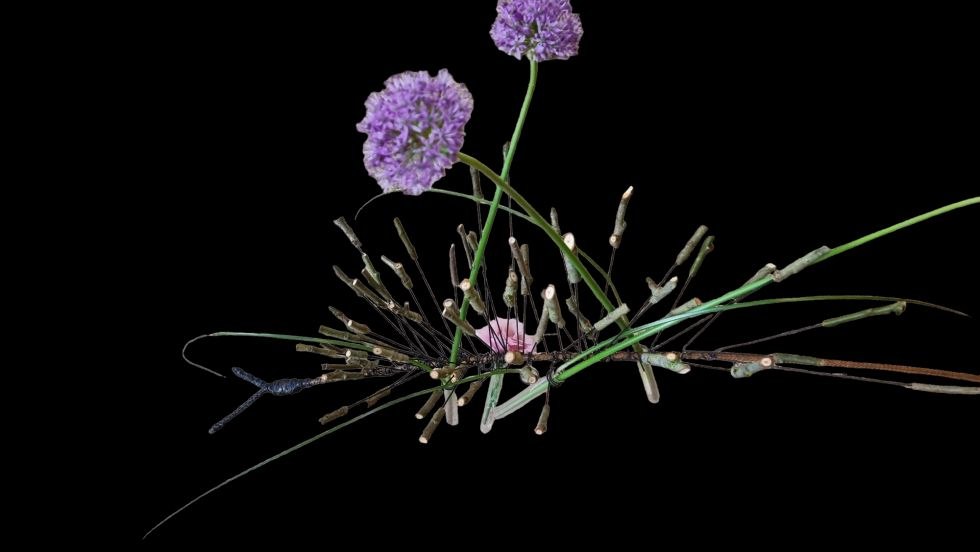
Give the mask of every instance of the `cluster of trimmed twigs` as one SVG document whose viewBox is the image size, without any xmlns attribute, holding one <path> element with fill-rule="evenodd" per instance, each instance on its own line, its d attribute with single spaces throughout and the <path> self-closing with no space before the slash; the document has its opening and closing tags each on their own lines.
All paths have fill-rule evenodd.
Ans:
<svg viewBox="0 0 980 552">
<path fill-rule="evenodd" d="M 379 272 L 352 228 L 341 218 L 334 221 L 361 256 L 360 278 L 353 278 L 337 267 L 335 275 L 375 312 L 387 330 L 379 332 L 331 307 L 343 330 L 321 325 L 321 337 L 242 332 L 219 332 L 196 338 L 233 336 L 294 340 L 297 351 L 326 356 L 322 376 L 308 379 L 287 379 L 265 382 L 237 368 L 235 374 L 259 387 L 242 405 L 211 428 L 215 432 L 264 394 L 288 395 L 322 383 L 381 377 L 395 378 L 375 393 L 323 415 L 319 421 L 332 427 L 229 478 L 173 512 L 151 531 L 204 497 L 255 470 L 370 415 L 409 400 L 426 398 L 415 417 L 429 419 L 418 440 L 427 443 L 441 423 L 458 424 L 458 409 L 472 402 L 483 385 L 487 387 L 480 427 L 486 433 L 495 422 L 545 394 L 535 434 L 546 433 L 550 411 L 550 390 L 594 363 L 618 361 L 637 363 L 648 400 L 659 401 L 653 367 L 685 374 L 693 368 L 724 370 L 737 379 L 772 370 L 899 386 L 915 391 L 968 395 L 980 395 L 980 375 L 904 365 L 844 361 L 781 353 L 760 354 L 729 351 L 780 337 L 886 315 L 901 315 L 909 304 L 963 314 L 951 309 L 911 299 L 862 295 L 811 296 L 744 301 L 749 295 L 772 283 L 780 282 L 809 266 L 899 230 L 959 208 L 980 203 L 980 197 L 948 205 L 834 248 L 822 247 L 779 269 L 768 263 L 741 286 L 711 301 L 684 296 L 712 249 L 713 239 L 702 225 L 684 245 L 669 270 L 658 280 L 647 278 L 650 295 L 631 317 L 611 277 L 616 250 L 624 235 L 626 208 L 633 190 L 624 193 L 616 214 L 607 271 L 576 245 L 574 234 L 561 234 L 555 210 L 548 223 L 505 181 L 474 159 L 460 155 L 472 168 L 473 195 L 443 192 L 465 197 L 477 203 L 478 224 L 482 218 L 481 206 L 490 202 L 483 198 L 478 172 L 488 176 L 524 210 L 500 206 L 509 216 L 512 235 L 517 217 L 536 224 L 558 245 L 566 268 L 567 295 L 562 301 L 556 284 L 534 285 L 528 245 L 511 236 L 507 242 L 512 256 L 501 290 L 492 291 L 490 270 L 483 263 L 474 278 L 458 278 L 460 257 L 471 267 L 480 248 L 476 235 L 459 226 L 459 242 L 449 248 L 449 270 L 454 295 L 439 301 L 408 232 L 396 217 L 394 225 L 413 267 L 413 275 L 403 263 L 380 257 L 400 289 Z M 711 351 L 692 350 L 692 343 L 726 311 L 810 301 L 866 301 L 884 304 L 820 321 L 808 326 Z M 489 344 L 475 338 L 476 330 L 457 305 L 470 303 L 486 325 L 497 319 L 522 320 L 537 330 L 532 334 L 519 333 L 515 351 L 499 333 L 489 332 Z M 389 399 L 397 387 L 425 374 L 438 381 L 436 386 Z M 516 375 L 524 386 L 515 396 L 498 405 L 504 377 Z M 587 317 L 579 291 L 584 282 L 602 308 L 595 317 Z M 430 302 L 442 316 L 428 316 L 413 276 L 421 281 Z M 465 336 L 457 359 L 452 359 L 454 329 Z M 641 325 L 641 318 L 659 306 L 665 314 Z M 604 283 L 604 290 L 582 263 L 588 263 Z M 521 341 L 533 340 L 537 348 L 528 352 Z M 676 274 L 691 262 L 682 280 Z M 664 331 L 673 328 L 675 333 L 661 340 Z M 355 408 L 363 405 L 367 410 L 355 415 Z M 542 375 L 535 367 L 548 366 Z"/>
<path fill-rule="evenodd" d="M 477 234 L 458 225 L 459 242 L 450 245 L 448 268 L 454 296 L 438 300 L 408 231 L 397 217 L 393 222 L 415 276 L 406 265 L 383 256 L 379 258 L 397 284 L 389 286 L 353 229 L 342 216 L 334 222 L 361 256 L 360 276 L 354 279 L 336 265 L 334 274 L 376 313 L 386 331 L 376 331 L 331 306 L 330 311 L 344 329 L 321 326 L 319 338 L 228 332 L 210 335 L 268 337 L 298 341 L 296 351 L 326 356 L 321 377 L 305 379 L 282 379 L 267 383 L 236 367 L 233 373 L 259 387 L 255 394 L 210 429 L 214 433 L 264 394 L 287 395 L 324 383 L 379 377 L 395 377 L 394 381 L 369 396 L 325 414 L 320 420 L 324 425 L 344 417 L 363 404 L 369 410 L 413 378 L 425 374 L 441 382 L 415 414 L 418 419 L 430 418 L 418 440 L 426 444 L 443 421 L 456 426 L 459 408 L 472 402 L 488 378 L 489 383 L 480 426 L 487 433 L 495 422 L 544 393 L 546 397 L 534 433 L 544 434 L 550 413 L 548 390 L 596 361 L 634 362 L 639 366 L 645 391 L 651 403 L 660 400 L 653 367 L 686 374 L 692 367 L 727 370 L 734 378 L 744 378 L 768 369 L 901 386 L 912 390 L 957 394 L 979 394 L 980 387 L 885 379 L 855 374 L 869 371 L 980 384 L 979 375 L 901 365 L 853 362 L 782 353 L 764 354 L 728 352 L 782 337 L 884 315 L 901 315 L 910 303 L 962 314 L 950 309 L 913 300 L 863 295 L 798 297 L 747 302 L 742 300 L 768 282 L 780 282 L 836 251 L 824 246 L 781 268 L 768 263 L 735 291 L 708 303 L 684 295 L 713 248 L 714 239 L 704 225 L 697 228 L 661 279 L 646 278 L 650 294 L 631 317 L 611 278 L 616 252 L 625 234 L 627 206 L 634 192 L 632 187 L 623 194 L 614 220 L 608 269 L 604 270 L 577 245 L 572 232 L 561 235 L 568 296 L 562 301 L 556 284 L 534 286 L 528 245 L 511 236 L 507 242 L 512 257 L 501 290 L 493 294 L 487 264 L 481 265 L 477 279 L 459 278 L 459 256 L 472 268 L 478 245 Z M 791 302 L 847 300 L 875 301 L 887 304 L 823 320 L 807 326 L 710 351 L 691 350 L 695 341 L 725 311 Z M 604 279 L 604 293 L 611 292 L 619 306 L 591 317 L 584 312 L 579 288 L 584 276 L 575 266 L 584 258 Z M 482 343 L 472 321 L 464 319 L 458 306 L 462 300 L 468 302 L 487 328 L 496 323 L 499 331 L 484 333 L 493 343 Z M 515 373 L 527 388 L 510 400 L 498 406 L 503 379 L 507 373 Z M 483 197 L 479 171 L 471 170 L 473 194 L 468 197 L 477 202 L 477 222 L 481 223 Z M 415 279 L 419 279 L 440 319 L 431 321 L 416 291 Z M 643 316 L 673 296 L 672 303 L 657 320 L 637 327 Z M 517 346 L 506 338 L 519 319 L 534 324 L 535 333 L 516 332 Z M 458 361 L 449 359 L 454 331 L 459 329 L 465 337 Z M 624 317 L 629 319 L 624 328 L 599 341 L 602 333 Z M 465 391 L 457 394 L 457 386 L 468 373 L 476 374 Z M 549 229 L 561 234 L 557 212 L 552 208 Z M 673 326 L 678 330 L 662 341 L 663 331 Z M 676 274 L 691 262 L 682 282 Z M 686 338 L 681 347 L 666 348 Z M 505 207 L 510 217 L 517 213 Z"/>
</svg>

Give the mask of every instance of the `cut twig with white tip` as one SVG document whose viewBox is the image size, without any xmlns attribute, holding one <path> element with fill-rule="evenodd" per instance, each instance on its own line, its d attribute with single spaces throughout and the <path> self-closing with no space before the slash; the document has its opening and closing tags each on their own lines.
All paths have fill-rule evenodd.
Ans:
<svg viewBox="0 0 980 552">
<path fill-rule="evenodd" d="M 442 316 L 451 322 L 463 331 L 467 336 L 476 337 L 476 332 L 470 323 L 462 319 L 459 311 L 455 303 L 452 299 L 448 299 L 443 302 L 443 307 Z"/>
<path fill-rule="evenodd" d="M 388 302 L 366 286 L 362 280 L 358 279 L 354 279 L 350 284 L 350 286 L 357 296 L 362 298 L 373 306 L 381 309 L 386 308 Z"/>
<path fill-rule="evenodd" d="M 625 216 L 627 207 L 633 193 L 633 188 L 631 185 L 623 195 L 619 204 L 616 215 L 613 232 L 609 239 L 609 245 L 617 250 L 621 245 L 626 226 Z"/>
<path fill-rule="evenodd" d="M 435 368 L 430 371 L 429 374 L 432 379 L 444 379 L 449 377 L 457 368 L 451 367 L 442 367 L 440 368 Z"/>
<path fill-rule="evenodd" d="M 361 253 L 362 244 L 354 231 L 346 221 L 345 217 L 341 216 L 333 221 L 336 226 L 342 231 L 353 246 Z"/>
<path fill-rule="evenodd" d="M 674 266 L 680 266 L 689 258 L 708 231 L 708 227 L 704 225 L 700 225 L 686 243 L 678 254 L 675 261 Z"/>
<path fill-rule="evenodd" d="M 509 365 L 516 366 L 524 365 L 525 359 L 524 354 L 519 351 L 507 351 L 504 356 L 504 362 Z"/>
<path fill-rule="evenodd" d="M 543 291 L 543 296 L 549 320 L 559 328 L 564 328 L 565 324 L 558 301 L 557 290 L 553 284 L 549 284 L 547 288 Z"/>
<path fill-rule="evenodd" d="M 460 282 L 459 287 L 462 292 L 464 297 L 468 300 L 470 305 L 479 315 L 486 315 L 486 306 L 483 301 L 481 296 L 476 288 L 469 279 L 464 279 Z"/>
<path fill-rule="evenodd" d="M 403 286 L 407 290 L 412 290 L 414 286 L 413 282 L 404 267 L 402 263 L 393 261 L 385 256 L 382 256 L 381 259 L 395 274 L 400 280 Z"/>
<path fill-rule="evenodd" d="M 650 278 L 648 276 L 646 279 L 648 286 L 651 292 L 651 296 L 648 300 L 648 304 L 652 306 L 656 304 L 669 294 L 676 288 L 678 281 L 677 276 L 674 276 L 662 286 L 660 286 Z"/>
<path fill-rule="evenodd" d="M 371 275 L 374 279 L 380 279 L 380 273 L 373 264 L 368 254 L 364 253 L 363 252 L 362 256 L 362 262 L 364 266 L 364 270 Z"/>
<path fill-rule="evenodd" d="M 523 279 L 521 286 L 521 291 L 522 295 L 528 295 L 530 285 L 533 280 L 531 277 L 528 263 L 526 257 L 522 252 L 522 246 L 519 246 L 515 237 L 511 236 L 508 241 L 512 255 Z"/>
<path fill-rule="evenodd" d="M 518 290 L 518 277 L 513 268 L 509 268 L 502 297 L 505 304 L 508 308 L 514 308 L 516 304 L 516 298 Z"/>
<path fill-rule="evenodd" d="M 595 323 L 594 328 L 596 332 L 600 332 L 617 321 L 621 317 L 629 313 L 629 307 L 625 304 L 621 304 L 601 319 Z"/>
<path fill-rule="evenodd" d="M 485 380 L 482 379 L 471 382 L 466 392 L 457 399 L 457 407 L 463 407 L 471 401 L 482 386 Z"/>
<path fill-rule="evenodd" d="M 342 324 L 346 327 L 350 319 L 341 311 L 332 306 L 328 306 L 329 312 Z M 322 332 L 324 327 L 321 327 L 321 334 Z"/>
<path fill-rule="evenodd" d="M 372 349 L 372 351 L 375 356 L 379 356 L 394 362 L 407 364 L 411 362 L 412 357 L 408 355 L 388 348 L 377 346 Z"/>
<path fill-rule="evenodd" d="M 443 394 L 442 390 L 438 389 L 431 393 L 427 400 L 414 416 L 420 420 L 424 419 L 443 398 Z"/>
<path fill-rule="evenodd" d="M 336 277 L 349 287 L 351 287 L 354 279 L 349 276 L 337 265 L 333 265 L 332 268 L 334 272 Z"/>
<path fill-rule="evenodd" d="M 564 262 L 567 279 L 570 284 L 576 284 L 582 281 L 581 276 L 573 263 L 572 256 L 577 258 L 578 254 L 574 233 L 566 233 L 563 237 L 563 241 L 566 246 L 571 251 L 571 255 L 562 252 L 562 256 Z"/>
<path fill-rule="evenodd" d="M 750 377 L 756 373 L 765 369 L 771 368 L 773 365 L 773 359 L 770 357 L 764 357 L 754 362 L 738 362 L 734 363 L 730 370 L 730 373 L 733 378 L 745 378 Z"/>
<path fill-rule="evenodd" d="M 543 406 L 537 423 L 533 432 L 537 435 L 543 435 L 547 431 L 548 427 L 548 421 L 550 414 L 550 405 L 546 402 Z"/>
<path fill-rule="evenodd" d="M 438 409 L 432 416 L 419 438 L 419 442 L 422 444 L 426 444 L 431 440 L 432 436 L 445 417 L 446 411 L 443 409 Z"/>
<path fill-rule="evenodd" d="M 420 313 L 412 311 L 410 307 L 410 303 L 406 302 L 400 306 L 393 301 L 389 301 L 386 306 L 387 306 L 388 310 L 395 314 L 418 324 L 423 324 L 425 320 L 423 316 Z"/>
<path fill-rule="evenodd" d="M 794 261 L 785 267 L 774 272 L 772 277 L 775 282 L 781 282 L 792 275 L 796 274 L 817 261 L 822 257 L 831 251 L 829 247 L 825 246 L 821 247 L 813 251 Z"/>
<path fill-rule="evenodd" d="M 371 329 L 365 324 L 352 320 L 348 320 L 347 327 L 351 332 L 362 335 L 371 333 Z"/>
<path fill-rule="evenodd" d="M 691 369 L 690 365 L 683 363 L 677 353 L 671 352 L 663 354 L 659 353 L 646 352 L 641 355 L 641 360 L 652 365 L 670 370 L 680 374 L 687 374 Z"/>
</svg>

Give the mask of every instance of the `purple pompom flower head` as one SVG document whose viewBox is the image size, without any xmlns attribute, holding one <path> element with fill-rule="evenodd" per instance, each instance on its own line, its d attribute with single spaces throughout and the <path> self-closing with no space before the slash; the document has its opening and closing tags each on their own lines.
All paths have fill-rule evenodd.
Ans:
<svg viewBox="0 0 980 552">
<path fill-rule="evenodd" d="M 498 14 L 490 33 L 495 44 L 502 51 L 519 59 L 524 55 L 535 61 L 544 61 L 552 59 L 565 59 L 578 54 L 578 47 L 583 31 L 579 15 L 572 12 L 569 0 L 498 0 L 497 10 Z"/>
<path fill-rule="evenodd" d="M 432 187 L 456 161 L 464 140 L 464 127 L 473 111 L 473 98 L 465 86 L 455 81 L 447 70 L 443 69 L 434 77 L 425 71 L 399 73 L 386 80 L 384 90 L 370 94 L 366 102 L 366 116 L 355 128 L 367 136 L 363 149 L 365 167 L 370 175 L 375 178 L 385 192 L 400 190 L 409 195 L 418 195 Z"/>
</svg>

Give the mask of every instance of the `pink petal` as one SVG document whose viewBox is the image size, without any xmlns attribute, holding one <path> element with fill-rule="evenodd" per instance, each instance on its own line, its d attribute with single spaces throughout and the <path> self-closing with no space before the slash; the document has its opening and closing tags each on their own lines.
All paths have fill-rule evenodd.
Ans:
<svg viewBox="0 0 980 552">
<path fill-rule="evenodd" d="M 504 352 L 502 343 L 506 342 L 508 351 L 522 351 L 527 354 L 533 351 L 536 344 L 531 336 L 526 336 L 524 332 L 524 325 L 516 319 L 506 319 L 498 317 L 487 326 L 476 329 L 477 337 L 484 343 L 490 347 L 493 352 L 499 353 Z"/>
</svg>

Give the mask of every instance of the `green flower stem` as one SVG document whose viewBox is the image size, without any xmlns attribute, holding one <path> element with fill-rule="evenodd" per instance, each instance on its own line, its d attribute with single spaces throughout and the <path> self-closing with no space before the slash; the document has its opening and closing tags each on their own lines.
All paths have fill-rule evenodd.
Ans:
<svg viewBox="0 0 980 552">
<path fill-rule="evenodd" d="M 529 81 L 526 93 L 502 168 L 500 177 L 501 181 L 506 181 L 512 164 L 518 143 L 529 109 L 536 85 L 538 73 L 538 63 L 531 59 Z M 477 280 L 484 257 L 490 234 L 504 191 L 499 182 L 496 191 L 488 212 L 477 249 L 475 253 L 469 279 L 474 282 Z M 456 365 L 459 355 L 462 336 L 462 328 L 456 328 L 449 361 L 451 366 Z M 469 308 L 469 302 L 465 297 L 460 308 L 460 317 L 465 321 Z M 461 153 L 459 155 L 460 160 L 469 157 Z"/>
<path fill-rule="evenodd" d="M 837 247 L 818 258 L 813 264 L 821 262 L 839 254 L 848 251 L 871 241 L 945 213 L 971 205 L 980 204 L 980 196 L 978 196 L 947 205 L 926 213 L 919 215 L 878 231 Z"/>
</svg>

